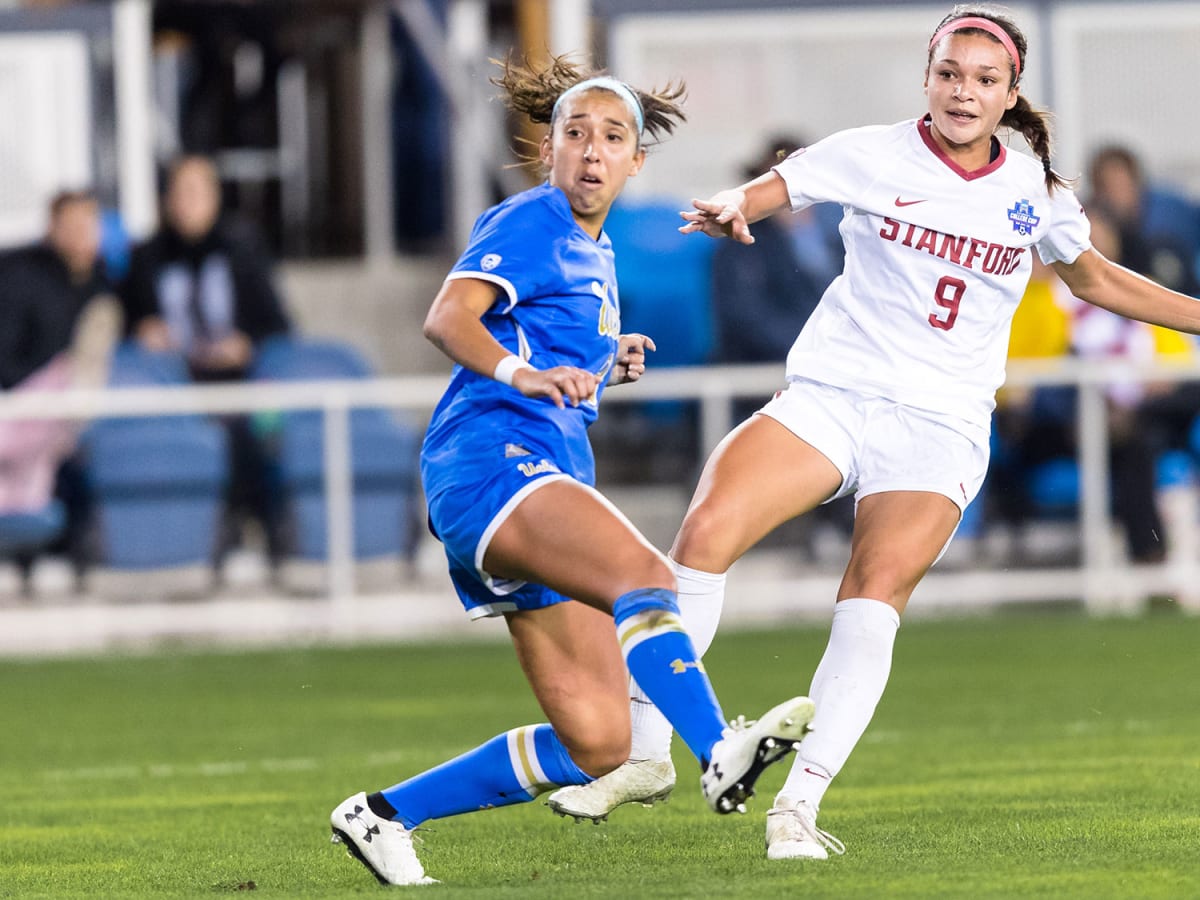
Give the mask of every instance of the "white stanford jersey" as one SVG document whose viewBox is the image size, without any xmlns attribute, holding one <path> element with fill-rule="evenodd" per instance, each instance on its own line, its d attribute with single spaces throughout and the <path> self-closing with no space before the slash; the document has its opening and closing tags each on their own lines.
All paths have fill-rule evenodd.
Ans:
<svg viewBox="0 0 1200 900">
<path fill-rule="evenodd" d="M 936 146 L 927 121 L 910 120 L 896 125 L 860 128 L 837 133 L 785 159 L 773 169 L 784 178 L 794 211 L 820 201 L 840 203 L 846 210 L 840 228 L 846 251 L 845 272 L 832 283 L 792 347 L 787 360 L 788 379 L 805 378 L 882 396 L 910 406 L 951 414 L 989 431 L 996 390 L 1004 380 L 1011 320 L 1029 279 L 1033 246 L 1044 262 L 1072 262 L 1089 247 L 1090 226 L 1074 194 L 1063 187 L 1048 195 L 1040 161 L 1000 146 L 998 156 L 984 169 L 966 173 Z"/>
</svg>

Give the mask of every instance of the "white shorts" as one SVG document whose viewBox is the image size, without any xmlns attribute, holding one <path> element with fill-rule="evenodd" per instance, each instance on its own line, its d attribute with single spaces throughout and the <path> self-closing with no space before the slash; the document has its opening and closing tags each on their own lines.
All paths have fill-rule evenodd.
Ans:
<svg viewBox="0 0 1200 900">
<path fill-rule="evenodd" d="M 945 495 L 963 511 L 976 496 L 984 482 L 989 460 L 989 436 L 962 419 L 900 404 L 892 400 L 802 379 L 793 381 L 758 411 L 776 420 L 828 458 L 842 474 L 842 484 L 831 500 L 853 493 L 856 504 L 865 496 L 886 491 L 925 491 Z"/>
</svg>

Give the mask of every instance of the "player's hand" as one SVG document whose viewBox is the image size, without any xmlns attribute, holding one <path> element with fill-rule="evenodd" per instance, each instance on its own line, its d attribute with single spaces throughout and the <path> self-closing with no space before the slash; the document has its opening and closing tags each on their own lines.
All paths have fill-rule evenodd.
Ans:
<svg viewBox="0 0 1200 900">
<path fill-rule="evenodd" d="M 135 337 L 142 347 L 151 352 L 165 352 L 179 349 L 170 332 L 169 327 L 164 319 L 157 316 L 149 316 L 141 321 L 136 328 Z"/>
<path fill-rule="evenodd" d="M 617 356 L 609 377 L 609 384 L 619 384 L 635 382 L 643 375 L 646 369 L 646 352 L 657 350 L 653 340 L 647 336 L 637 333 L 632 333 L 619 336 Z"/>
<path fill-rule="evenodd" d="M 751 244 L 755 241 L 741 208 L 746 195 L 741 191 L 722 191 L 708 200 L 692 199 L 693 210 L 683 211 L 679 214 L 686 224 L 680 227 L 679 231 L 684 234 L 699 232 L 715 237 L 728 236 L 743 244 Z"/>
<path fill-rule="evenodd" d="M 549 399 L 561 410 L 568 402 L 573 407 L 578 407 L 579 403 L 594 396 L 599 383 L 597 376 L 584 370 L 567 366 L 559 366 L 545 370 L 530 368 L 518 369 L 513 375 L 512 385 L 525 396 L 531 398 L 544 397 Z"/>
<path fill-rule="evenodd" d="M 200 368 L 211 371 L 233 371 L 247 368 L 252 360 L 254 352 L 253 342 L 244 334 L 236 331 L 215 341 L 203 343 L 192 356 L 194 361 Z"/>
</svg>

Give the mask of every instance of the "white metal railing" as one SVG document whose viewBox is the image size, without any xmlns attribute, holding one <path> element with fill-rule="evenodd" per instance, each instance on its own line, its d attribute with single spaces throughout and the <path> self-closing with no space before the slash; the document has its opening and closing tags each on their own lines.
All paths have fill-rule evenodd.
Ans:
<svg viewBox="0 0 1200 900">
<path fill-rule="evenodd" d="M 355 591 L 349 413 L 352 409 L 374 407 L 428 414 L 448 383 L 445 376 L 426 375 L 351 381 L 260 382 L 44 392 L 9 392 L 0 394 L 0 420 L 47 418 L 135 417 L 168 414 L 222 414 L 273 411 L 318 410 L 324 414 L 324 467 L 328 532 L 327 595 L 334 608 L 353 602 Z M 1122 361 L 1066 359 L 1010 362 L 1007 384 L 1011 386 L 1076 385 L 1080 389 L 1078 409 L 1081 482 L 1080 521 L 1083 560 L 1077 570 L 1044 573 L 1055 584 L 1075 585 L 1088 606 L 1099 610 L 1121 605 L 1131 590 L 1143 593 L 1160 590 L 1196 592 L 1200 574 L 1191 553 L 1169 565 L 1133 567 L 1114 553 L 1108 509 L 1109 480 L 1105 386 L 1114 381 L 1167 381 L 1200 380 L 1200 362 L 1133 365 Z M 605 404 L 665 400 L 694 400 L 699 402 L 701 451 L 707 454 L 732 427 L 732 400 L 743 397 L 766 397 L 783 385 L 783 367 L 775 364 L 741 366 L 711 366 L 652 370 L 637 384 L 606 391 Z M 1009 575 L 1018 575 L 1027 586 L 1030 573 L 995 572 L 998 585 Z"/>
</svg>

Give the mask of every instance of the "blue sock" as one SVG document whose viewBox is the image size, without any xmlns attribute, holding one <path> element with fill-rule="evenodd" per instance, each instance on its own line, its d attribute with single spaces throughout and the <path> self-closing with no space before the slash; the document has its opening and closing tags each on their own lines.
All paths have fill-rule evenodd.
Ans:
<svg viewBox="0 0 1200 900">
<path fill-rule="evenodd" d="M 703 766 L 707 764 L 712 746 L 720 740 L 726 723 L 708 677 L 680 620 L 674 592 L 663 589 L 639 589 L 621 596 L 614 602 L 613 613 L 623 654 L 629 671 L 639 686 L 665 716 Z"/>
<path fill-rule="evenodd" d="M 516 728 L 495 737 L 480 746 L 434 768 L 380 792 L 397 814 L 391 817 L 410 829 L 427 820 L 490 808 L 528 802 L 543 792 L 563 785 L 584 784 L 594 780 L 575 765 L 549 723 Z"/>
</svg>

